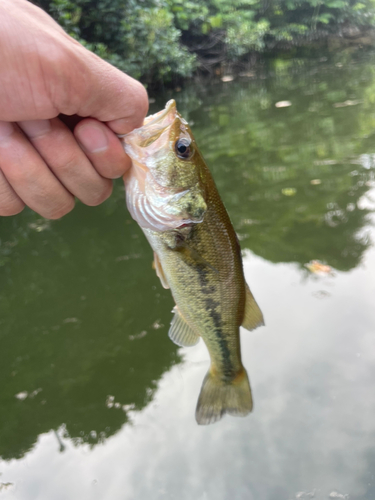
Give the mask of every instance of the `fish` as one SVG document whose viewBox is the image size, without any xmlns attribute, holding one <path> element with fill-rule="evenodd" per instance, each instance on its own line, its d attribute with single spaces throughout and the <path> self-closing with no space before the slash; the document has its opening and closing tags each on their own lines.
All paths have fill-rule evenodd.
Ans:
<svg viewBox="0 0 375 500">
<path fill-rule="evenodd" d="M 241 251 L 238 239 L 211 174 L 200 152 L 188 123 L 177 111 L 176 102 L 172 99 L 166 104 L 165 109 L 146 118 L 142 127 L 134 130 L 122 138 L 125 150 L 133 164 L 124 177 L 127 207 L 134 220 L 139 224 L 154 252 L 154 267 L 163 287 L 170 290 L 175 301 L 174 314 L 169 331 L 169 338 L 179 346 L 193 346 L 202 338 L 207 347 L 211 361 L 209 370 L 204 378 L 195 413 L 197 424 L 204 425 L 214 423 L 227 414 L 235 416 L 246 416 L 252 411 L 253 403 L 249 379 L 241 359 L 240 335 L 239 330 L 241 325 L 248 330 L 252 330 L 264 324 L 263 315 L 244 278 Z"/>
</svg>

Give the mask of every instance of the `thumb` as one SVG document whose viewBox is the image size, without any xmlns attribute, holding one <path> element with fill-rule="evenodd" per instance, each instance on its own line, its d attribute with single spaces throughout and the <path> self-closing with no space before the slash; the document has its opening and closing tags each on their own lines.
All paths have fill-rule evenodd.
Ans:
<svg viewBox="0 0 375 500">
<path fill-rule="evenodd" d="M 82 56 L 84 69 L 78 75 L 80 92 L 78 92 L 79 98 L 75 98 L 76 114 L 83 117 L 93 117 L 100 121 L 105 122 L 116 134 L 125 134 L 142 125 L 148 110 L 148 98 L 146 90 L 142 84 L 124 73 L 81 46 L 81 50 L 85 52 Z"/>
</svg>

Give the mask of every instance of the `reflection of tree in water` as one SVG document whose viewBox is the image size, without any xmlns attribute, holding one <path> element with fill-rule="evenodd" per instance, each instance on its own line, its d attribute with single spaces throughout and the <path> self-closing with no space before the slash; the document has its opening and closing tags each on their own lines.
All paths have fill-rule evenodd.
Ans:
<svg viewBox="0 0 375 500">
<path fill-rule="evenodd" d="M 282 194 L 282 189 L 286 189 L 287 183 L 281 182 L 271 187 L 263 186 L 263 193 L 269 200 L 269 204 L 255 199 L 252 205 L 255 223 L 246 219 L 244 213 L 242 219 L 236 219 L 238 230 L 243 239 L 242 244 L 250 248 L 256 253 L 273 262 L 297 262 L 303 264 L 315 259 L 325 261 L 337 269 L 348 270 L 357 266 L 363 253 L 369 245 L 368 236 L 358 233 L 368 222 L 368 211 L 358 207 L 358 199 L 369 189 L 365 180 L 350 180 L 350 184 L 346 189 L 341 186 L 336 187 L 335 179 L 338 174 L 320 175 L 321 186 L 311 186 L 309 177 L 303 171 L 300 176 L 294 178 L 292 185 L 297 190 L 294 196 L 288 197 Z M 342 168 L 340 175 L 348 175 L 353 166 Z M 370 174 L 362 174 L 360 179 L 368 179 Z M 330 185 L 330 189 L 324 189 L 324 184 Z"/>
<path fill-rule="evenodd" d="M 14 218 L 0 218 L 0 336 L 2 360 L 0 366 L 1 391 L 0 396 L 0 455 L 5 458 L 20 457 L 33 446 L 39 434 L 64 426 L 68 435 L 76 442 L 96 443 L 115 433 L 129 418 L 129 411 L 142 409 L 150 400 L 162 374 L 180 360 L 167 335 L 172 300 L 168 291 L 163 291 L 151 268 L 151 251 L 140 230 L 125 211 L 123 194 L 120 188 L 110 200 L 96 209 L 79 206 L 63 220 L 49 223 L 28 212 Z M 374 179 L 373 134 L 375 127 L 375 83 L 373 65 L 345 65 L 330 71 L 323 67 L 318 71 L 309 68 L 301 75 L 247 82 L 187 91 L 181 100 L 180 112 L 194 123 L 193 129 L 222 194 L 243 246 L 273 262 L 305 262 L 319 258 L 338 269 L 347 270 L 356 266 L 369 243 L 359 233 L 366 224 L 367 211 L 360 208 L 358 202 Z M 273 104 L 288 99 L 293 103 L 291 107 L 278 109 Z M 333 107 L 348 100 L 362 103 Z M 27 397 L 18 399 L 14 395 L 27 392 Z M 165 105 L 162 101 L 153 108 L 153 112 Z M 321 184 L 310 184 L 318 178 Z"/>
<path fill-rule="evenodd" d="M 212 170 L 240 238 L 242 246 L 273 262 L 297 262 L 303 264 L 313 259 L 320 259 L 341 270 L 347 270 L 357 266 L 369 242 L 359 231 L 368 223 L 368 211 L 358 207 L 358 201 L 368 190 L 374 177 L 374 161 L 370 153 L 375 151 L 373 136 L 375 128 L 375 99 L 374 70 L 371 65 L 344 64 L 338 67 L 308 66 L 297 76 L 286 73 L 277 78 L 254 81 L 242 81 L 223 86 L 223 94 L 204 96 L 204 106 L 189 114 L 196 124 L 194 128 L 197 139 Z M 291 107 L 275 108 L 275 102 L 291 100 Z"/>
<path fill-rule="evenodd" d="M 97 210 L 81 206 L 61 221 L 48 224 L 36 222 L 38 217 L 28 212 L 14 219 L 0 219 L 2 242 L 1 249 L 11 248 L 10 259 L 0 269 L 0 337 L 2 357 L 0 368 L 1 391 L 0 396 L 0 455 L 6 459 L 21 456 L 33 446 L 39 434 L 64 426 L 68 435 L 76 442 L 97 443 L 118 431 L 129 418 L 129 411 L 141 409 L 150 402 L 159 379 L 179 358 L 167 335 L 172 303 L 168 293 L 163 294 L 151 268 L 151 252 L 135 224 L 125 224 L 130 216 L 125 212 L 122 192 Z"/>
</svg>

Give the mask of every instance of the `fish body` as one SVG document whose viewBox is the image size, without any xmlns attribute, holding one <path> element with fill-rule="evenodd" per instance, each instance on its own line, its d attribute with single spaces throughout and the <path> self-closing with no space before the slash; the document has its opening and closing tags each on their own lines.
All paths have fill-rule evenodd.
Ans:
<svg viewBox="0 0 375 500">
<path fill-rule="evenodd" d="M 170 288 L 176 304 L 169 334 L 172 340 L 179 345 L 188 346 L 196 344 L 202 336 L 210 354 L 211 365 L 203 383 L 197 406 L 196 417 L 199 424 L 208 424 L 217 421 L 226 413 L 241 416 L 247 415 L 252 409 L 251 391 L 246 371 L 242 365 L 240 345 L 239 325 L 252 330 L 263 323 L 263 317 L 244 279 L 240 246 L 234 230 L 210 172 L 197 147 L 189 126 L 178 113 L 174 101 L 170 101 L 164 110 L 146 119 L 144 126 L 125 136 L 125 149 L 132 159 L 133 165 L 125 177 L 127 196 L 127 205 L 133 217 L 140 225 L 154 252 L 156 272 L 165 288 Z"/>
</svg>

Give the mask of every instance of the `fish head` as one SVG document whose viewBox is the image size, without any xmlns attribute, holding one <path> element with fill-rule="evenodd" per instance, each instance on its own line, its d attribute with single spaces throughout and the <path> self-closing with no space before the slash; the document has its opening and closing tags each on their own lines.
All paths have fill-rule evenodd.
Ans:
<svg viewBox="0 0 375 500">
<path fill-rule="evenodd" d="M 164 231 L 202 222 L 207 206 L 205 199 L 205 187 L 203 176 L 202 164 L 203 160 L 196 146 L 195 140 L 189 126 L 177 111 L 175 100 L 170 100 L 162 111 L 146 118 L 142 127 L 134 130 L 123 138 L 125 150 L 132 160 L 132 167 L 124 176 L 127 195 L 127 206 L 132 216 L 141 227 L 159 231 Z"/>
</svg>

